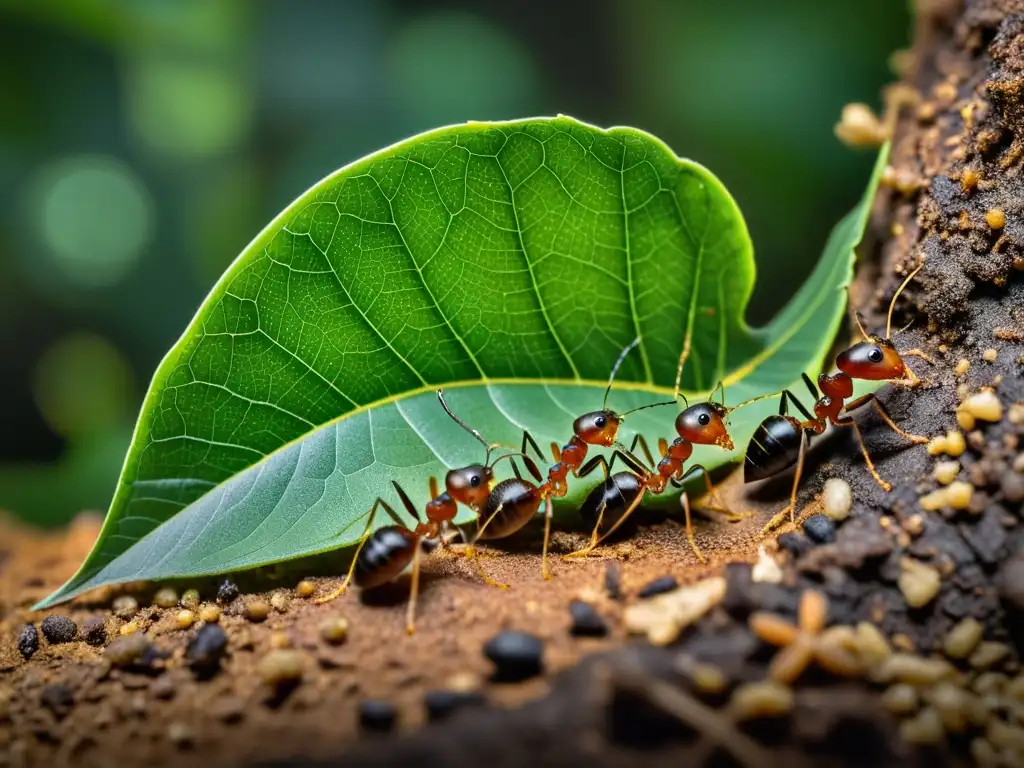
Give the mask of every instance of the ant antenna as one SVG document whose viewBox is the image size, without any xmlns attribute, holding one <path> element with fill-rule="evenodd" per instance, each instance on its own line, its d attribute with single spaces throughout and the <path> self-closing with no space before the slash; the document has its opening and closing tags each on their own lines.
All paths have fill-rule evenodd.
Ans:
<svg viewBox="0 0 1024 768">
<path fill-rule="evenodd" d="M 890 339 L 891 321 L 895 303 L 898 297 L 904 289 L 909 283 L 924 266 L 923 263 L 917 267 L 905 278 L 893 296 L 888 310 L 885 339 Z"/>
<path fill-rule="evenodd" d="M 488 443 L 479 431 L 470 427 L 456 415 L 452 411 L 445 400 L 443 390 L 438 388 L 437 396 L 443 408 L 449 417 L 465 430 L 474 436 L 480 442 L 485 446 L 486 452 L 484 464 L 488 464 L 491 451 L 495 446 Z"/>
<path fill-rule="evenodd" d="M 724 409 L 724 381 L 720 379 L 718 383 L 711 393 L 709 400 L 713 400 L 713 396 L 716 391 L 721 390 L 721 394 L 720 403 Z"/>
<path fill-rule="evenodd" d="M 854 309 L 853 312 L 854 319 L 858 329 L 865 340 L 870 340 L 870 336 L 867 332 L 864 326 L 860 315 L 859 310 Z M 846 286 L 845 290 L 847 295 L 847 303 L 852 305 L 849 286 Z"/>
<path fill-rule="evenodd" d="M 680 392 L 678 392 L 675 396 L 678 400 L 678 398 L 682 398 L 686 408 L 689 408 L 689 403 L 687 398 L 684 393 Z"/>
<path fill-rule="evenodd" d="M 648 404 L 637 407 L 626 411 L 620 415 L 620 420 L 628 414 L 649 408 L 667 405 L 673 405 L 677 402 L 675 400 L 671 401 L 665 401 Z"/>
<path fill-rule="evenodd" d="M 912 318 L 907 324 L 898 330 L 892 335 L 894 339 L 902 333 L 907 330 L 913 325 L 917 318 Z"/>
<path fill-rule="evenodd" d="M 605 409 L 612 385 L 620 367 L 626 357 L 640 342 L 640 338 L 638 335 L 633 341 L 622 350 L 612 368 L 607 386 L 605 391 L 602 405 L 602 409 Z"/>
</svg>

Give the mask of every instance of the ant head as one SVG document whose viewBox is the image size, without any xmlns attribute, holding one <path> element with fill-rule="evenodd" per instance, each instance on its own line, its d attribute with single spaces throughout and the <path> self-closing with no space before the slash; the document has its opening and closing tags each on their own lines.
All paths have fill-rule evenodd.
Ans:
<svg viewBox="0 0 1024 768">
<path fill-rule="evenodd" d="M 493 478 L 493 472 L 490 467 L 480 464 L 474 464 L 449 471 L 445 478 L 445 484 L 448 494 L 457 502 L 475 509 L 482 508 L 488 499 Z"/>
<path fill-rule="evenodd" d="M 728 433 L 725 421 L 728 414 L 728 409 L 718 403 L 710 401 L 689 406 L 677 416 L 675 424 L 677 432 L 683 439 L 696 444 L 715 445 L 731 451 L 734 446 L 731 438 Z"/>
<path fill-rule="evenodd" d="M 836 363 L 840 370 L 855 379 L 882 381 L 902 378 L 905 374 L 905 365 L 898 351 L 890 340 L 877 336 L 870 336 L 864 341 L 858 342 L 837 356 Z"/>
<path fill-rule="evenodd" d="M 576 419 L 573 424 L 574 434 L 587 444 L 609 447 L 615 444 L 622 419 L 619 415 L 610 410 L 605 409 L 587 413 Z"/>
</svg>

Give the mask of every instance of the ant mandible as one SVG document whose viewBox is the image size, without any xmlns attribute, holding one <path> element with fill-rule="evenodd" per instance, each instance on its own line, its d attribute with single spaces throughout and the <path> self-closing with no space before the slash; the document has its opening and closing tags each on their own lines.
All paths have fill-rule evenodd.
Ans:
<svg viewBox="0 0 1024 768">
<path fill-rule="evenodd" d="M 849 402 L 843 402 L 853 395 L 853 380 L 885 381 L 910 388 L 921 386 L 922 381 L 906 364 L 902 356 L 917 356 L 931 363 L 931 359 L 919 349 L 906 350 L 901 357 L 891 338 L 892 315 L 897 298 L 924 265 L 920 265 L 907 276 L 893 296 L 888 309 L 885 337 L 866 333 L 856 311 L 854 317 L 864 340 L 855 343 L 836 357 L 836 364 L 840 371 L 833 374 L 820 373 L 818 380 L 821 396 L 806 373 L 801 374 L 815 401 L 812 416 L 791 392 L 783 390 L 778 414 L 766 418 L 755 431 L 748 445 L 744 462 L 744 481 L 749 483 L 781 473 L 796 464 L 796 469 L 789 504 L 765 526 L 765 533 L 780 525 L 788 512 L 791 521 L 795 520 L 797 494 L 809 438 L 823 433 L 828 424 L 852 428 L 869 472 L 884 491 L 891 491 L 891 485 L 878 474 L 865 445 L 860 429 L 850 412 L 870 402 L 884 421 L 898 434 L 916 444 L 926 443 L 929 438 L 907 432 L 897 425 L 874 393 L 869 393 Z M 805 420 L 801 422 L 787 414 L 787 397 L 798 407 Z"/>
</svg>

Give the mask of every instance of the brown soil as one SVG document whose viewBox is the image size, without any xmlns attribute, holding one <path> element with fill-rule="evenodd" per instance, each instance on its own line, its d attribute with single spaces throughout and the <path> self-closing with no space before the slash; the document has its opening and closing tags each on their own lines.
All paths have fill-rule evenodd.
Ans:
<svg viewBox="0 0 1024 768">
<path fill-rule="evenodd" d="M 871 412 L 858 417 L 880 473 L 895 485 L 887 494 L 868 475 L 849 433 L 817 440 L 800 499 L 806 515 L 827 477 L 843 477 L 853 488 L 853 515 L 838 528 L 837 541 L 781 555 L 782 584 L 751 584 L 749 562 L 756 560 L 760 526 L 786 499 L 789 477 L 746 490 L 733 477 L 726 492 L 731 506 L 755 513 L 739 524 L 700 523 L 700 541 L 712 562 L 699 566 L 674 521 L 656 523 L 615 548 L 625 597 L 612 601 L 604 589 L 607 562 L 561 563 L 549 583 L 540 578 L 535 536 L 484 562 L 494 577 L 514 585 L 507 593 L 482 585 L 465 561 L 450 555 L 430 558 L 415 637 L 403 635 L 403 603 L 365 606 L 352 594 L 327 607 L 299 599 L 258 625 L 239 615 L 248 594 L 224 613 L 231 652 L 221 675 L 197 682 L 180 659 L 191 631 L 163 631 L 177 609 L 143 608 L 138 623 L 173 655 L 151 676 L 108 669 L 101 650 L 80 642 L 43 648 L 26 663 L 15 648 L 23 623 L 41 620 L 26 608 L 70 574 L 87 550 L 96 526 L 83 523 L 64 536 L 46 540 L 6 522 L 0 533 L 7 556 L 0 555 L 0 738 L 9 764 L 178 764 L 202 759 L 216 765 L 291 758 L 357 765 L 416 761 L 449 765 L 508 764 L 732 764 L 714 738 L 734 745 L 751 734 L 775 761 L 795 765 L 962 763 L 998 735 L 1022 730 L 997 706 L 962 731 L 940 729 L 929 748 L 913 748 L 896 737 L 899 722 L 879 706 L 880 687 L 810 671 L 799 679 L 792 715 L 737 727 L 719 707 L 738 684 L 763 679 L 773 652 L 749 632 L 746 615 L 759 608 L 793 619 L 801 591 L 814 588 L 829 597 L 829 625 L 875 624 L 900 648 L 919 655 L 939 654 L 950 629 L 967 617 L 982 623 L 985 641 L 1010 643 L 1010 655 L 990 671 L 1004 681 L 1019 673 L 1024 629 L 1024 526 L 1020 526 L 1024 481 L 1020 444 L 1024 431 L 1024 188 L 1024 14 L 1021 0 L 920 0 L 914 58 L 904 77 L 919 98 L 900 112 L 887 191 L 880 195 L 873 220 L 876 244 L 865 252 L 853 299 L 873 329 L 884 328 L 887 303 L 907 270 L 924 261 L 926 266 L 898 304 L 896 328 L 916 317 L 916 325 L 898 338 L 899 348 L 921 347 L 936 359 L 933 367 L 911 357 L 908 362 L 933 385 L 913 391 L 887 389 L 882 396 L 896 421 L 915 432 L 936 436 L 954 428 L 957 404 L 982 387 L 992 387 L 1002 404 L 1001 420 L 968 427 L 959 477 L 973 488 L 968 509 L 923 511 L 919 498 L 938 487 L 931 474 L 937 459 L 895 435 Z M 724 570 L 728 585 L 725 601 L 665 649 L 627 640 L 620 618 L 642 584 L 669 572 L 685 583 Z M 525 629 L 545 639 L 546 674 L 522 685 L 493 683 L 480 646 L 506 627 Z M 282 631 L 304 655 L 305 679 L 287 697 L 270 696 L 255 667 Z M 496 708 L 478 706 L 422 729 L 425 692 L 464 684 L 481 689 Z M 367 697 L 397 702 L 403 736 L 355 740 L 357 703 Z M 926 564 L 942 577 L 937 594 L 922 607 L 910 608 L 897 583 L 906 557 Z M 612 629 L 607 639 L 578 639 L 569 635 L 569 601 L 581 595 L 592 601 Z M 692 661 L 713 663 L 728 679 L 721 695 L 693 695 Z M 90 615 L 104 616 L 110 636 L 118 632 L 107 594 L 57 610 L 81 623 Z M 331 648 L 317 634 L 321 618 L 338 612 L 352 622 L 347 643 Z M 301 574 L 293 572 L 251 576 L 246 591 L 289 592 Z M 579 532 L 555 537 L 556 554 L 582 543 Z M 964 686 L 976 685 L 980 673 L 957 660 Z M 316 580 L 320 592 L 338 583 L 331 577 Z M 965 375 L 954 371 L 961 359 L 970 362 Z M 308 570 L 341 565 L 304 563 Z"/>
</svg>

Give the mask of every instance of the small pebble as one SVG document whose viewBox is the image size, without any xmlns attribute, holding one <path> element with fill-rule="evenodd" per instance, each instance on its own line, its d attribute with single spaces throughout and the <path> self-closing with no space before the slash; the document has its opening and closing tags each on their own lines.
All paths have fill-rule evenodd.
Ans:
<svg viewBox="0 0 1024 768">
<path fill-rule="evenodd" d="M 910 744 L 925 745 L 933 745 L 941 743 L 945 739 L 945 734 L 941 719 L 936 711 L 930 707 L 926 707 L 913 718 L 904 721 L 900 726 L 900 734 L 903 740 Z"/>
<path fill-rule="evenodd" d="M 167 733 L 168 738 L 177 748 L 184 748 L 192 745 L 194 737 L 192 730 L 185 724 L 177 721 L 172 723 L 168 726 Z"/>
<path fill-rule="evenodd" d="M 76 639 L 78 632 L 78 627 L 72 620 L 64 616 L 54 615 L 49 615 L 43 619 L 39 627 L 50 644 L 60 644 L 72 642 Z"/>
<path fill-rule="evenodd" d="M 257 622 L 265 621 L 270 612 L 270 605 L 265 601 L 261 599 L 254 599 L 247 602 L 244 607 L 244 614 L 250 621 Z"/>
<path fill-rule="evenodd" d="M 617 561 L 612 560 L 606 564 L 604 578 L 604 586 L 609 598 L 613 600 L 618 600 L 622 597 L 621 584 L 621 571 Z"/>
<path fill-rule="evenodd" d="M 993 348 L 988 348 L 984 350 L 982 357 L 984 361 L 989 363 L 997 361 L 998 354 L 997 350 Z"/>
<path fill-rule="evenodd" d="M 207 623 L 214 623 L 218 621 L 221 614 L 221 610 L 217 605 L 211 604 L 206 604 L 200 609 L 199 616 L 200 620 Z"/>
<path fill-rule="evenodd" d="M 163 700 L 168 700 L 173 698 L 176 692 L 176 685 L 173 678 L 169 675 L 163 675 L 155 680 L 150 687 L 150 692 L 155 698 Z"/>
<path fill-rule="evenodd" d="M 340 616 L 331 616 L 322 620 L 318 626 L 321 638 L 326 642 L 333 645 L 338 645 L 344 642 L 347 638 L 350 624 L 347 618 Z"/>
<path fill-rule="evenodd" d="M 733 693 L 729 707 L 734 718 L 740 721 L 765 718 L 773 718 L 785 716 L 792 710 L 794 703 L 794 693 L 790 687 L 773 681 L 762 681 L 740 685 Z"/>
<path fill-rule="evenodd" d="M 311 597 L 314 593 L 316 588 L 314 582 L 307 580 L 301 580 L 295 587 L 296 596 L 303 599 Z"/>
<path fill-rule="evenodd" d="M 270 604 L 278 613 L 286 613 L 290 605 L 290 598 L 285 592 L 275 592 L 270 599 Z"/>
<path fill-rule="evenodd" d="M 900 561 L 900 573 L 897 580 L 898 586 L 909 606 L 913 608 L 920 608 L 931 602 L 939 592 L 941 584 L 940 573 L 934 568 L 909 557 L 903 557 Z"/>
<path fill-rule="evenodd" d="M 975 669 L 988 669 L 1001 662 L 1009 656 L 1011 652 L 1011 648 L 1004 643 L 989 641 L 981 643 L 970 655 L 968 661 L 971 667 Z"/>
<path fill-rule="evenodd" d="M 466 707 L 477 706 L 487 703 L 486 697 L 479 691 L 465 691 L 433 690 L 427 692 L 424 696 L 424 705 L 427 712 L 428 721 L 435 722 L 447 718 L 458 710 Z"/>
<path fill-rule="evenodd" d="M 1006 501 L 1017 502 L 1024 501 L 1024 476 L 1017 472 L 1009 471 L 1002 475 L 1000 488 Z"/>
<path fill-rule="evenodd" d="M 86 620 L 82 625 L 81 632 L 83 639 L 89 644 L 95 646 L 103 645 L 106 639 L 105 623 L 102 617 L 94 616 Z"/>
<path fill-rule="evenodd" d="M 968 617 L 962 620 L 951 629 L 943 641 L 943 651 L 950 658 L 959 660 L 967 658 L 975 649 L 983 637 L 984 628 L 982 624 L 974 618 Z"/>
<path fill-rule="evenodd" d="M 143 634 L 133 634 L 117 638 L 110 643 L 105 650 L 104 655 L 114 667 L 127 667 L 132 665 L 141 658 L 143 654 L 150 650 L 152 644 Z"/>
<path fill-rule="evenodd" d="M 991 229 L 996 230 L 1000 230 L 1004 228 L 1005 224 L 1005 214 L 1001 209 L 993 208 L 986 211 L 984 215 L 986 222 Z"/>
<path fill-rule="evenodd" d="M 203 678 L 211 677 L 219 671 L 222 659 L 227 652 L 228 644 L 228 638 L 225 632 L 219 625 L 210 623 L 202 626 L 190 640 L 186 649 L 185 658 L 196 675 Z"/>
<path fill-rule="evenodd" d="M 196 619 L 195 613 L 191 610 L 183 609 L 176 614 L 175 620 L 179 628 L 183 629 L 187 629 L 192 626 Z"/>
<path fill-rule="evenodd" d="M 28 660 L 37 652 L 39 645 L 39 639 L 38 632 L 35 626 L 31 624 L 27 624 L 24 628 L 19 636 L 18 645 L 18 649 L 24 659 Z"/>
<path fill-rule="evenodd" d="M 608 635 L 608 626 L 604 620 L 591 604 L 580 600 L 572 600 L 569 609 L 572 621 L 570 632 L 573 636 L 602 637 Z"/>
<path fill-rule="evenodd" d="M 933 475 L 937 482 L 943 485 L 948 485 L 954 481 L 960 470 L 960 465 L 958 461 L 942 461 L 936 462 L 933 472 Z"/>
<path fill-rule="evenodd" d="M 258 667 L 261 680 L 266 684 L 272 686 L 286 686 L 298 682 L 303 677 L 303 656 L 297 651 L 280 649 L 276 649 L 271 651 L 260 660 Z"/>
<path fill-rule="evenodd" d="M 722 670 L 712 664 L 698 663 L 692 668 L 691 677 L 694 688 L 699 692 L 710 695 L 720 694 L 727 689 L 728 680 Z"/>
<path fill-rule="evenodd" d="M 793 531 L 778 536 L 777 543 L 782 550 L 788 552 L 794 560 L 798 558 L 813 549 L 814 544 L 804 534 Z"/>
<path fill-rule="evenodd" d="M 392 702 L 380 700 L 362 700 L 359 707 L 359 719 L 362 730 L 379 733 L 390 732 L 396 724 L 398 712 L 396 707 Z"/>
<path fill-rule="evenodd" d="M 180 601 L 182 607 L 195 611 L 200 603 L 200 595 L 197 589 L 192 588 L 185 591 L 182 595 Z"/>
<path fill-rule="evenodd" d="M 898 683 L 891 686 L 882 694 L 881 701 L 883 708 L 895 715 L 904 716 L 914 714 L 920 706 L 920 699 L 916 688 L 906 683 Z"/>
<path fill-rule="evenodd" d="M 166 587 L 158 590 L 153 597 L 153 604 L 158 607 L 163 608 L 171 608 L 177 606 L 178 602 L 178 597 L 177 592 L 172 588 Z"/>
<path fill-rule="evenodd" d="M 989 422 L 999 422 L 1002 417 L 1002 405 L 996 394 L 990 390 L 984 390 L 973 395 L 964 401 L 959 407 L 978 420 Z"/>
<path fill-rule="evenodd" d="M 782 582 L 783 578 L 783 573 L 775 558 L 768 554 L 764 546 L 758 548 L 758 559 L 751 569 L 751 581 L 754 583 L 768 583 L 777 584 Z"/>
<path fill-rule="evenodd" d="M 934 438 L 928 443 L 927 448 L 928 455 L 938 455 L 944 453 L 952 457 L 958 457 L 963 454 L 966 449 L 966 441 L 962 432 L 958 430 L 950 430 L 945 436 L 940 435 Z"/>
<path fill-rule="evenodd" d="M 120 619 L 128 620 L 135 616 L 139 608 L 136 598 L 129 595 L 121 595 L 114 600 L 112 604 L 112 612 Z"/>
<path fill-rule="evenodd" d="M 857 654 L 861 661 L 868 667 L 874 667 L 889 658 L 892 654 L 892 649 L 885 636 L 877 626 L 868 622 L 862 621 L 857 624 L 855 637 Z"/>
<path fill-rule="evenodd" d="M 541 674 L 543 666 L 543 642 L 535 636 L 525 632 L 513 630 L 504 630 L 486 642 L 483 648 L 484 655 L 495 665 L 495 680 L 513 682 L 524 680 Z"/>
<path fill-rule="evenodd" d="M 803 529 L 808 538 L 817 543 L 822 544 L 831 543 L 835 541 L 836 537 L 836 527 L 834 521 L 828 516 L 819 513 L 809 516 L 803 523 Z"/>
<path fill-rule="evenodd" d="M 970 367 L 970 362 L 965 358 L 961 358 L 958 362 L 955 367 L 954 372 L 956 376 L 962 376 L 966 374 Z"/>
<path fill-rule="evenodd" d="M 870 678 L 879 683 L 902 682 L 917 686 L 932 685 L 955 674 L 956 670 L 947 660 L 935 658 L 927 658 L 911 653 L 893 653 L 893 654 L 870 670 Z"/>
<path fill-rule="evenodd" d="M 128 636 L 137 633 L 139 630 L 139 624 L 133 620 L 122 625 L 119 629 L 119 634 L 122 636 Z"/>
<path fill-rule="evenodd" d="M 823 492 L 823 502 L 825 514 L 834 521 L 840 521 L 849 517 L 852 505 L 852 489 L 848 482 L 840 478 L 831 478 L 826 481 Z"/>
<path fill-rule="evenodd" d="M 225 579 L 218 588 L 216 598 L 217 602 L 226 604 L 232 602 L 239 597 L 240 592 L 236 584 L 229 579 Z"/>
<path fill-rule="evenodd" d="M 292 647 L 292 638 L 288 632 L 279 630 L 271 633 L 269 640 L 269 644 L 272 649 L 284 649 Z"/>
<path fill-rule="evenodd" d="M 947 487 L 946 502 L 951 508 L 959 510 L 967 509 L 970 504 L 974 489 L 970 483 L 962 481 L 955 481 Z"/>
<path fill-rule="evenodd" d="M 641 588 L 638 594 L 638 598 L 647 598 L 675 590 L 678 586 L 678 581 L 674 576 L 666 575 L 653 580 Z"/>
</svg>

